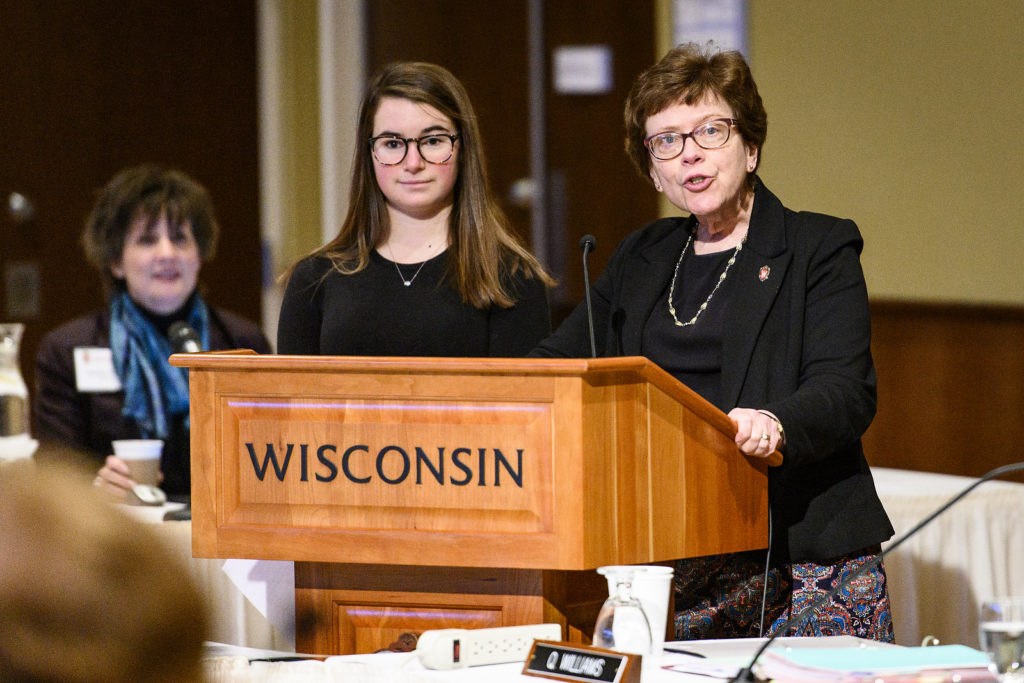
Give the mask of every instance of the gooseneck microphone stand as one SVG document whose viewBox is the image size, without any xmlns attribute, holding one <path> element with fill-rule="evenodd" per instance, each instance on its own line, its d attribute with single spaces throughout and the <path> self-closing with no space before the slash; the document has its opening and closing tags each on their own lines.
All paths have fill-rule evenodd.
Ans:
<svg viewBox="0 0 1024 683">
<path fill-rule="evenodd" d="M 748 666 L 741 669 L 735 677 L 731 679 L 731 683 L 754 683 L 764 680 L 757 677 L 752 670 L 764 652 L 780 637 L 830 601 L 836 595 L 864 573 L 878 565 L 884 557 L 901 545 L 906 540 L 913 536 L 981 484 L 989 480 L 1015 471 L 1024 470 L 1024 461 L 998 467 L 984 474 L 898 538 L 883 551 L 854 571 L 827 593 L 815 600 L 805 608 L 788 619 L 755 653 Z"/>
</svg>

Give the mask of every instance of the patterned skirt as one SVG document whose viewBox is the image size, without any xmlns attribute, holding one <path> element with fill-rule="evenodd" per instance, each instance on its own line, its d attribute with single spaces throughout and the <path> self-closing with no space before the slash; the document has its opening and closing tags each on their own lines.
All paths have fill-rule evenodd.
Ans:
<svg viewBox="0 0 1024 683">
<path fill-rule="evenodd" d="M 765 603 L 763 636 L 772 635 L 782 627 L 792 614 L 797 613 L 831 590 L 859 567 L 876 558 L 878 548 L 836 558 L 826 564 L 803 562 L 772 568 L 768 573 L 765 595 L 765 550 L 685 559 L 676 562 L 674 581 L 675 614 L 674 619 L 676 640 L 684 640 L 762 636 L 762 597 Z M 887 642 L 894 641 L 892 621 L 884 567 L 880 563 L 853 581 L 824 606 L 782 635 L 801 636 L 849 635 Z"/>
</svg>

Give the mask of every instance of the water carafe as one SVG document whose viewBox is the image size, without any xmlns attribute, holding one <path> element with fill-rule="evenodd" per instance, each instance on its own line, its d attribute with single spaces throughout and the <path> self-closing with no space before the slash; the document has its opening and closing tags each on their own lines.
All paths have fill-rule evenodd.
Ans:
<svg viewBox="0 0 1024 683">
<path fill-rule="evenodd" d="M 28 395 L 27 388 L 19 367 L 19 348 L 24 325 L 20 323 L 0 323 L 0 438 L 15 437 L 24 438 L 28 436 L 29 428 Z"/>
</svg>

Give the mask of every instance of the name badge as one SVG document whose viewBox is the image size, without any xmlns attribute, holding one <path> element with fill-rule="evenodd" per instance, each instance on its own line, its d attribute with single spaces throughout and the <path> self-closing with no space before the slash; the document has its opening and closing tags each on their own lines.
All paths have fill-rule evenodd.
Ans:
<svg viewBox="0 0 1024 683">
<path fill-rule="evenodd" d="M 120 391 L 122 386 L 113 364 L 111 348 L 103 347 L 75 347 L 74 355 L 76 387 L 79 392 L 88 393 L 110 393 Z"/>
</svg>

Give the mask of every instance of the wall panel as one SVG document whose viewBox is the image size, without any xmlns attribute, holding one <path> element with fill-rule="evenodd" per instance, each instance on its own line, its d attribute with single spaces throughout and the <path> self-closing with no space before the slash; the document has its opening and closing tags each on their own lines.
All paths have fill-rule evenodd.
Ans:
<svg viewBox="0 0 1024 683">
<path fill-rule="evenodd" d="M 990 307 L 959 305 L 930 305 L 888 301 L 872 302 L 873 343 L 872 348 L 878 376 L 878 413 L 863 441 L 871 465 L 972 476 L 978 476 L 999 465 L 1024 460 L 1024 326 L 1024 309 L 1013 307 Z"/>
</svg>

